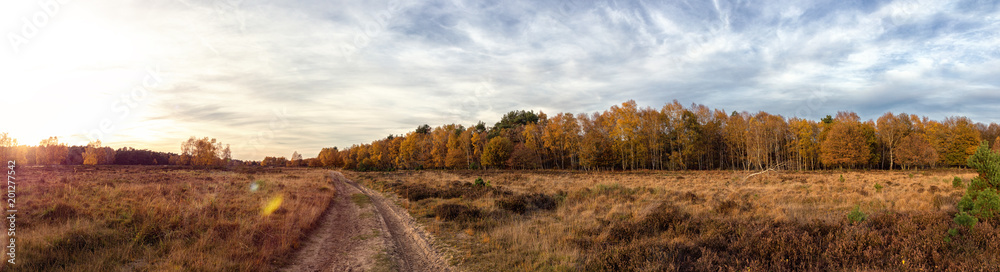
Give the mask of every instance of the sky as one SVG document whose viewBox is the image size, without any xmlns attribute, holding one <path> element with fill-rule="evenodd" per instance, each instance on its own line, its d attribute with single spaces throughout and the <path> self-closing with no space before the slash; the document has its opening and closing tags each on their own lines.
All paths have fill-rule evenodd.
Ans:
<svg viewBox="0 0 1000 272">
<path fill-rule="evenodd" d="M 983 123 L 1000 122 L 1000 5 L 995 1 L 939 1 L 917 0 L 875 1 L 465 1 L 461 0 L 283 1 L 231 0 L 89 1 L 45 0 L 37 1 L 3 1 L 0 6 L 0 131 L 7 132 L 21 143 L 34 145 L 48 136 L 59 136 L 62 142 L 83 145 L 95 138 L 112 147 L 126 146 L 179 153 L 181 142 L 192 136 L 215 138 L 232 146 L 234 159 L 259 160 L 266 156 L 290 156 L 294 150 L 312 158 L 322 147 L 345 147 L 411 131 L 420 125 L 494 123 L 506 112 L 514 110 L 590 113 L 633 99 L 641 106 L 659 108 L 675 99 L 685 105 L 696 103 L 728 111 L 764 111 L 789 117 L 816 119 L 842 111 L 855 111 L 864 119 L 874 119 L 886 112 L 917 114 L 939 120 L 949 116 L 966 116 Z"/>
</svg>

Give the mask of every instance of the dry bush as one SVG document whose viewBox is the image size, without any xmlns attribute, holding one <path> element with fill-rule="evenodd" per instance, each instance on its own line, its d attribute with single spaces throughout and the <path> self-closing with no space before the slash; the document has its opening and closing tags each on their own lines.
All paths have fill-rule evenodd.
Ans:
<svg viewBox="0 0 1000 272">
<path fill-rule="evenodd" d="M 469 205 L 453 204 L 448 203 L 446 204 L 437 205 L 434 209 L 434 213 L 439 220 L 462 221 L 470 221 L 478 219 L 480 216 L 480 212 L 478 209 L 468 206 Z"/>
</svg>

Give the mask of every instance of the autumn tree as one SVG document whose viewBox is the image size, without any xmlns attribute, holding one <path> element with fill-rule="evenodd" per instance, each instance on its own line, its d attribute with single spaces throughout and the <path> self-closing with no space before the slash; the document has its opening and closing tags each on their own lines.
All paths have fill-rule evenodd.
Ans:
<svg viewBox="0 0 1000 272">
<path fill-rule="evenodd" d="M 883 162 L 880 150 L 884 149 L 878 139 L 877 131 L 875 121 L 869 120 L 862 123 L 861 130 L 863 139 L 865 140 L 865 146 L 869 149 L 867 162 L 865 164 L 866 167 L 873 167 L 879 165 Z"/>
<path fill-rule="evenodd" d="M 546 149 L 556 157 L 556 164 L 561 168 L 570 168 L 574 166 L 574 158 L 579 149 L 580 139 L 580 128 L 574 115 L 570 113 L 560 113 L 549 119 L 544 129 L 542 136 L 542 141 Z"/>
<path fill-rule="evenodd" d="M 480 123 L 471 130 L 470 140 L 471 148 L 471 161 L 477 168 L 482 166 L 481 160 L 485 146 L 487 145 L 488 131 L 485 127 L 484 122 L 478 122 Z"/>
<path fill-rule="evenodd" d="M 606 126 L 612 128 L 609 132 L 619 165 L 624 169 L 635 169 L 638 161 L 639 137 L 639 120 L 637 104 L 634 100 L 630 100 L 621 104 L 621 106 L 615 105 L 608 111 L 609 118 L 604 119 Z"/>
<path fill-rule="evenodd" d="M 111 164 L 115 162 L 115 151 L 109 147 L 102 147 L 101 142 L 98 140 L 88 144 L 83 154 L 83 165 L 100 165 Z"/>
<path fill-rule="evenodd" d="M 582 113 L 577 116 L 580 121 L 583 135 L 581 141 L 579 153 L 579 158 L 581 166 L 589 170 L 607 168 L 613 167 L 616 160 L 614 155 L 613 142 L 609 132 L 612 129 L 604 125 L 608 122 L 603 121 L 608 118 L 607 113 L 601 114 L 596 112 L 591 116 Z"/>
<path fill-rule="evenodd" d="M 485 167 L 503 167 L 507 162 L 513 150 L 513 143 L 505 137 L 499 136 L 491 139 L 486 146 L 481 159 L 482 163 Z"/>
<path fill-rule="evenodd" d="M 804 119 L 794 118 L 788 121 L 792 138 L 790 143 L 793 151 L 798 169 L 814 169 L 818 162 L 819 152 L 819 134 L 820 128 L 819 124 L 814 121 Z"/>
<path fill-rule="evenodd" d="M 316 167 L 322 167 L 323 165 L 321 161 L 317 158 L 308 158 L 303 161 L 303 162 L 306 166 L 315 168 Z"/>
<path fill-rule="evenodd" d="M 894 157 L 897 147 L 903 138 L 905 138 L 913 129 L 909 117 L 904 113 L 899 114 L 898 116 L 894 115 L 890 112 L 886 113 L 877 120 L 877 130 L 878 138 L 884 147 L 888 148 L 890 165 L 888 169 L 892 169 L 896 158 Z"/>
<path fill-rule="evenodd" d="M 435 127 L 431 134 L 432 143 L 430 148 L 431 164 L 434 168 L 442 168 L 446 167 L 446 161 L 448 149 L 447 145 L 449 136 L 454 132 L 457 127 L 455 124 L 445 125 L 446 126 Z"/>
<path fill-rule="evenodd" d="M 524 162 L 524 168 L 535 168 L 542 167 L 543 159 L 545 151 L 542 136 L 543 125 L 546 123 L 538 122 L 540 123 L 534 123 L 523 126 L 523 130 L 521 133 L 523 143 L 516 145 L 514 151 L 517 154 L 519 145 L 522 149 L 519 155 L 531 156 L 531 158 L 518 158 L 519 160 Z M 516 154 L 512 154 L 513 157 Z"/>
<path fill-rule="evenodd" d="M 514 145 L 509 158 L 506 163 L 511 169 L 536 169 L 540 167 L 541 161 L 537 155 L 535 150 L 529 147 L 524 143 L 519 143 Z"/>
<path fill-rule="evenodd" d="M 938 160 L 938 154 L 935 148 L 930 143 L 922 133 L 911 133 L 901 139 L 897 145 L 897 153 L 893 158 L 895 163 L 900 165 L 905 169 L 916 166 L 922 167 L 934 165 Z"/>
<path fill-rule="evenodd" d="M 686 146 L 691 144 L 691 140 L 694 134 L 685 128 L 684 116 L 686 111 L 678 101 L 675 100 L 671 103 L 665 104 L 660 111 L 664 121 L 664 138 L 661 140 L 665 142 L 666 147 L 663 154 L 666 158 L 667 164 L 667 169 L 676 170 L 687 168 L 684 151 L 690 149 Z"/>
<path fill-rule="evenodd" d="M 0 162 L 5 163 L 8 161 L 16 159 L 16 154 L 17 140 L 9 136 L 5 131 L 4 133 L 0 133 Z"/>
<path fill-rule="evenodd" d="M 857 167 L 866 164 L 870 158 L 870 150 L 862 128 L 862 124 L 859 117 L 854 112 L 838 112 L 837 116 L 830 127 L 830 131 L 826 138 L 821 144 L 821 159 L 823 163 L 828 166 L 847 167 Z"/>
<path fill-rule="evenodd" d="M 284 157 L 265 157 L 261 162 L 261 166 L 277 167 L 286 166 L 288 162 L 288 160 Z"/>
<path fill-rule="evenodd" d="M 470 150 L 471 148 L 471 131 L 466 130 L 463 126 L 459 125 L 448 135 L 447 146 L 447 150 L 446 167 L 454 169 L 467 168 L 471 166 Z"/>
<path fill-rule="evenodd" d="M 321 166 L 326 167 L 343 167 L 343 161 L 340 156 L 340 153 L 337 147 L 332 147 L 330 148 L 323 148 L 317 156 L 317 159 L 321 165 Z"/>
<path fill-rule="evenodd" d="M 181 163 L 196 166 L 223 166 L 232 158 L 229 150 L 229 145 L 225 145 L 213 138 L 205 137 L 201 139 L 191 136 L 186 142 L 182 142 L 181 149 Z"/>
<path fill-rule="evenodd" d="M 468 167 L 469 169 L 473 169 L 477 168 L 479 157 L 475 157 L 474 145 L 473 140 L 477 130 L 477 128 L 473 127 L 469 127 L 462 131 L 459 137 L 460 140 L 459 143 L 461 146 L 460 150 L 464 153 L 460 158 L 464 158 L 465 162 L 464 167 Z"/>
<path fill-rule="evenodd" d="M 724 139 L 726 143 L 727 149 L 731 151 L 732 167 L 742 166 L 745 170 L 749 170 L 751 165 L 750 160 L 751 157 L 748 152 L 749 146 L 747 145 L 749 136 L 748 120 L 750 116 L 748 112 L 738 113 L 734 111 L 727 121 L 727 125 L 724 130 Z"/>
<path fill-rule="evenodd" d="M 938 131 L 938 152 L 941 157 L 941 163 L 947 166 L 964 166 L 968 157 L 975 153 L 976 149 L 981 141 L 981 137 L 971 121 L 965 117 L 948 117 L 942 124 L 943 128 Z"/>
<path fill-rule="evenodd" d="M 714 110 L 704 105 L 692 105 L 691 112 L 695 114 L 700 126 L 699 146 L 702 151 L 697 159 L 700 169 L 717 169 L 725 165 L 726 150 L 723 138 L 724 133 L 725 121 L 728 120 L 728 115 L 722 110 Z M 654 146 L 657 142 L 649 142 Z"/>
<path fill-rule="evenodd" d="M 403 169 L 420 169 L 425 168 L 428 162 L 424 159 L 426 152 L 424 148 L 424 139 L 429 135 L 415 131 L 407 134 L 402 141 L 399 148 L 399 153 L 396 164 Z"/>
<path fill-rule="evenodd" d="M 759 169 L 764 169 L 777 166 L 785 161 L 783 149 L 786 137 L 789 133 L 788 125 L 784 118 L 779 115 L 772 115 L 765 112 L 759 112 L 747 121 L 746 150 L 748 159 L 747 162 Z"/>
<path fill-rule="evenodd" d="M 36 163 L 40 165 L 54 165 L 63 164 L 68 154 L 68 149 L 67 145 L 59 142 L 57 137 L 51 137 L 40 142 L 36 156 Z"/>
<path fill-rule="evenodd" d="M 996 152 L 1000 153 L 1000 137 L 996 137 L 993 144 L 992 150 Z"/>
<path fill-rule="evenodd" d="M 490 128 L 482 122 L 469 127 L 453 124 L 433 128 L 425 124 L 402 136 L 393 136 L 349 148 L 338 152 L 345 168 L 367 170 L 486 167 L 540 168 L 627 169 L 753 169 L 782 168 L 815 169 L 825 167 L 868 167 L 895 168 L 898 163 L 905 168 L 935 164 L 958 165 L 972 152 L 979 138 L 995 142 L 992 148 L 1000 149 L 1000 125 L 974 124 L 966 118 L 948 118 L 943 123 L 912 115 L 887 113 L 876 120 L 862 121 L 855 113 L 843 112 L 824 118 L 819 122 L 795 118 L 789 119 L 765 112 L 727 112 L 696 104 L 686 108 L 675 100 L 658 109 L 640 107 L 632 99 L 601 112 L 575 115 L 561 112 L 549 120 L 543 112 L 510 111 Z M 193 151 L 171 160 L 197 161 Z M 316 159 L 323 165 L 328 165 L 331 159 L 322 152 Z M 23 155 L 34 156 L 34 149 L 25 147 Z M 46 149 L 39 148 L 40 157 Z"/>
<path fill-rule="evenodd" d="M 341 158 L 342 158 L 345 169 L 357 169 L 358 164 L 360 160 L 359 157 L 360 149 L 364 148 L 365 145 L 354 144 L 350 147 L 340 152 L 342 154 Z"/>
<path fill-rule="evenodd" d="M 363 161 L 369 170 L 388 170 L 392 168 L 390 161 L 391 154 L 388 149 L 389 149 L 391 141 L 394 137 L 390 135 L 385 139 L 375 141 L 370 144 L 367 149 L 368 156 L 368 160 Z"/>
<path fill-rule="evenodd" d="M 990 144 L 990 148 L 997 148 L 993 143 L 996 138 L 1000 137 L 1000 126 L 996 123 L 985 124 L 981 123 L 976 123 L 975 127 L 979 132 L 982 139 Z"/>
</svg>

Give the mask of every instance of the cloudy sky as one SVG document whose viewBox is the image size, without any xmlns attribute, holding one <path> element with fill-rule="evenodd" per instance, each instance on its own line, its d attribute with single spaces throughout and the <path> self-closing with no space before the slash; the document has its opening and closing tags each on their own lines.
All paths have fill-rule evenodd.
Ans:
<svg viewBox="0 0 1000 272">
<path fill-rule="evenodd" d="M 888 111 L 913 113 L 939 120 L 952 115 L 967 116 L 978 122 L 1000 122 L 1000 6 L 994 1 L 691 1 L 295 1 L 222 0 L 102 1 L 41 0 L 0 2 L 0 98 L 1 128 L 27 145 L 52 135 L 72 144 L 84 144 L 91 139 L 102 139 L 105 144 L 177 152 L 181 141 L 191 136 L 210 136 L 232 145 L 235 158 L 260 160 L 265 155 L 289 156 L 295 150 L 312 157 L 323 147 L 343 147 L 413 130 L 421 124 L 496 122 L 504 112 L 520 109 L 575 113 L 600 111 L 630 99 L 657 109 L 675 99 L 686 105 L 697 103 L 730 111 L 766 111 L 784 116 L 817 119 L 840 110 L 854 111 L 867 120 Z"/>
</svg>

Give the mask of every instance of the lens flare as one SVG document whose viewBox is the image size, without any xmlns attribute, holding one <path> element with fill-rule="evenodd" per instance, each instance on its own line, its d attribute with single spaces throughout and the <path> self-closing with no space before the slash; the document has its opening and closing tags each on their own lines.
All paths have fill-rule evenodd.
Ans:
<svg viewBox="0 0 1000 272">
<path fill-rule="evenodd" d="M 273 197 L 269 200 L 266 203 L 263 207 L 262 212 L 262 216 L 268 216 L 274 212 L 279 208 L 283 201 L 283 197 L 279 195 L 280 196 Z"/>
</svg>

